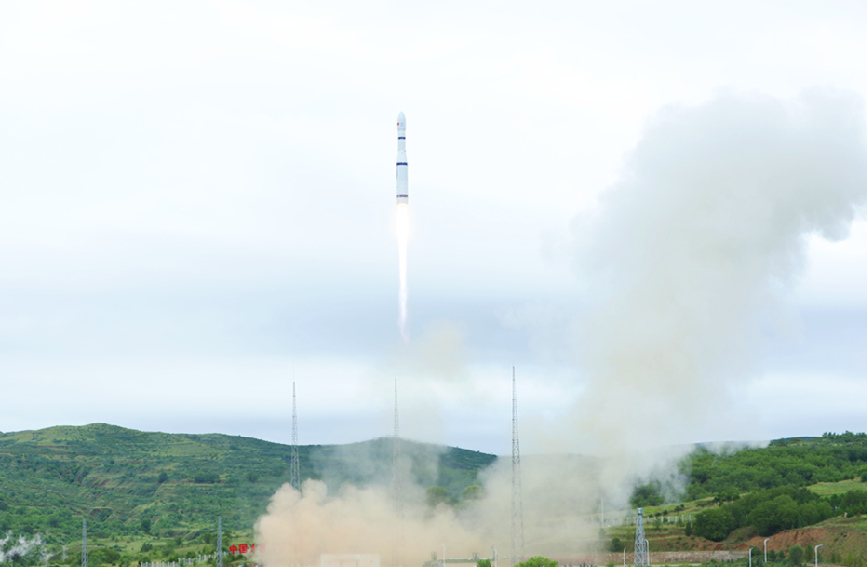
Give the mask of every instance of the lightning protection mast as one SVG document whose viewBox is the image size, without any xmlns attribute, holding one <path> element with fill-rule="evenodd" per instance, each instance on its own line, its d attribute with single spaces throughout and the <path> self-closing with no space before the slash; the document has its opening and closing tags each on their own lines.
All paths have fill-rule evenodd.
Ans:
<svg viewBox="0 0 867 567">
<path fill-rule="evenodd" d="M 643 516 L 643 509 L 639 507 L 637 510 L 636 533 L 635 538 L 634 567 L 649 567 L 650 563 L 649 561 L 648 544 L 645 535 Z"/>
<path fill-rule="evenodd" d="M 295 383 L 293 380 L 292 393 L 292 420 L 291 443 L 290 478 L 290 483 L 293 488 L 300 491 L 301 487 L 300 470 L 300 463 L 298 449 L 297 407 L 296 402 Z"/>
<path fill-rule="evenodd" d="M 520 463 L 520 458 L 518 430 L 516 380 L 515 367 L 512 367 L 512 381 L 513 390 L 512 409 L 512 504 L 511 525 L 512 529 L 511 546 L 511 563 L 513 567 L 520 561 L 524 561 L 524 534 Z"/>
<path fill-rule="evenodd" d="M 218 531 L 217 538 L 216 561 L 216 567 L 223 567 L 222 538 L 222 527 L 221 518 L 218 518 Z"/>
<path fill-rule="evenodd" d="M 83 519 L 82 544 L 81 567 L 88 567 L 87 544 L 87 526 L 86 519 Z"/>
<path fill-rule="evenodd" d="M 400 447 L 399 419 L 397 389 L 397 380 L 395 377 L 394 390 L 394 424 L 393 447 L 393 494 L 395 510 L 399 518 L 402 517 L 403 510 L 402 501 L 402 491 L 399 467 L 400 456 L 401 452 Z"/>
</svg>

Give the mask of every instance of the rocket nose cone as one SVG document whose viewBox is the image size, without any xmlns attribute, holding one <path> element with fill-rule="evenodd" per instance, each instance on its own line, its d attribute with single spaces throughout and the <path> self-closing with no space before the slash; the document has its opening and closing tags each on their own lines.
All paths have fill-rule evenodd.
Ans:
<svg viewBox="0 0 867 567">
<path fill-rule="evenodd" d="M 405 127 L 406 123 L 405 116 L 403 112 L 400 112 L 397 118 L 397 125 L 400 127 Z"/>
</svg>

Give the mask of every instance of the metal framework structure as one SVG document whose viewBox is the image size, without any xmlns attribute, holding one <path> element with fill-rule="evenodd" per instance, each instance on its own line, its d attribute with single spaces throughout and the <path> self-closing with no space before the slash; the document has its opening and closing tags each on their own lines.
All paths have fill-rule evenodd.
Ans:
<svg viewBox="0 0 867 567">
<path fill-rule="evenodd" d="M 83 519 L 82 545 L 81 567 L 88 567 L 87 541 L 87 526 L 86 519 Z"/>
<path fill-rule="evenodd" d="M 634 567 L 649 567 L 650 563 L 649 556 L 648 543 L 645 534 L 643 518 L 643 509 L 639 507 L 637 510 L 634 561 Z"/>
<path fill-rule="evenodd" d="M 398 517 L 402 517 L 403 510 L 402 501 L 402 490 L 399 467 L 401 450 L 400 445 L 399 420 L 397 386 L 397 380 L 395 377 L 394 390 L 394 424 L 393 447 L 393 496 L 395 509 Z"/>
<path fill-rule="evenodd" d="M 223 558 L 222 531 L 222 527 L 221 518 L 218 518 L 218 532 L 217 536 L 216 557 L 216 567 L 223 567 Z"/>
<path fill-rule="evenodd" d="M 517 409 L 516 377 L 514 365 L 512 371 L 513 398 L 512 403 L 512 495 L 511 526 L 512 530 L 511 539 L 511 563 L 513 567 L 520 561 L 524 561 L 524 535 L 520 461 Z"/>
<path fill-rule="evenodd" d="M 300 468 L 300 463 L 298 449 L 297 407 L 296 402 L 295 383 L 293 380 L 292 393 L 292 420 L 291 443 L 290 478 L 290 483 L 293 488 L 300 491 L 301 487 Z"/>
</svg>

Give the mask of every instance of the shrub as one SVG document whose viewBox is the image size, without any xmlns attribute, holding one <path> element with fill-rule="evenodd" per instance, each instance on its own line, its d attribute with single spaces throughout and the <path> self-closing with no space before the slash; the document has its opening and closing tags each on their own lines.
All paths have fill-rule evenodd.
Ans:
<svg viewBox="0 0 867 567">
<path fill-rule="evenodd" d="M 207 483 L 211 484 L 219 482 L 219 476 L 214 472 L 201 472 L 196 474 L 194 478 L 194 482 L 200 484 Z"/>
<path fill-rule="evenodd" d="M 558 567 L 558 561 L 539 556 L 534 556 L 523 562 L 517 564 L 516 567 Z"/>
</svg>

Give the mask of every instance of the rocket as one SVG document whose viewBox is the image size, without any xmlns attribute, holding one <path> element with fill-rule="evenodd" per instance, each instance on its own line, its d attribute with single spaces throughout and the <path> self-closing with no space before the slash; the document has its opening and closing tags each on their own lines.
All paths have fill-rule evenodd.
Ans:
<svg viewBox="0 0 867 567">
<path fill-rule="evenodd" d="M 408 166 L 406 152 L 405 142 L 406 122 L 404 113 L 400 112 L 397 119 L 398 147 L 396 165 L 396 199 L 397 205 L 408 205 Z"/>
</svg>

